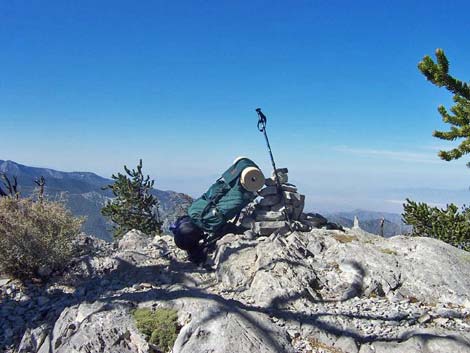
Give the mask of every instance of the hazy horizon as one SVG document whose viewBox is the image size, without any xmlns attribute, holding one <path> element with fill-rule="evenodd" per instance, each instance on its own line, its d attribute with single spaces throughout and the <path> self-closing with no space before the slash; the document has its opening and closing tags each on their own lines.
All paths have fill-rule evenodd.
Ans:
<svg viewBox="0 0 470 353">
<path fill-rule="evenodd" d="M 295 183 L 306 196 L 306 210 L 320 212 L 337 212 L 359 210 L 382 212 L 401 213 L 403 204 L 406 198 L 421 202 L 426 202 L 434 206 L 443 207 L 452 202 L 460 206 L 466 203 L 466 198 L 470 189 L 437 189 L 423 187 L 419 188 L 370 190 L 368 194 L 361 194 L 361 190 L 355 189 L 344 189 L 328 190 L 314 189 L 295 181 L 291 173 L 290 182 Z M 214 174 L 205 176 L 194 177 L 191 183 L 187 183 L 187 178 L 182 177 L 165 180 L 154 175 L 150 176 L 156 180 L 155 187 L 161 190 L 168 190 L 186 193 L 195 198 L 200 196 L 220 175 Z M 91 172 L 105 178 L 110 178 L 112 175 L 104 175 L 93 170 L 77 169 L 64 170 L 51 166 L 27 164 L 13 160 L 14 162 L 32 167 L 52 169 L 67 172 Z M 266 175 L 270 175 L 270 170 L 262 169 Z M 144 161 L 144 174 L 148 169 Z M 123 172 L 122 168 L 112 173 Z M 12 159 L 6 158 L 0 158 L 5 161 Z"/>
</svg>

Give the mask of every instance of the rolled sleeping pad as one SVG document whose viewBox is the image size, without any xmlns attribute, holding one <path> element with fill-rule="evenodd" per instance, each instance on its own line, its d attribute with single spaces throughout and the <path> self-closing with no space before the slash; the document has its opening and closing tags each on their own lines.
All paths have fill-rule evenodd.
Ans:
<svg viewBox="0 0 470 353">
<path fill-rule="evenodd" d="M 265 178 L 261 170 L 255 167 L 246 167 L 242 172 L 240 178 L 240 182 L 244 189 L 251 192 L 255 192 L 259 190 L 263 187 L 265 182 Z"/>
<path fill-rule="evenodd" d="M 234 165 L 239 161 L 242 159 L 247 159 L 247 157 L 243 156 L 239 156 L 233 161 L 232 165 Z"/>
</svg>

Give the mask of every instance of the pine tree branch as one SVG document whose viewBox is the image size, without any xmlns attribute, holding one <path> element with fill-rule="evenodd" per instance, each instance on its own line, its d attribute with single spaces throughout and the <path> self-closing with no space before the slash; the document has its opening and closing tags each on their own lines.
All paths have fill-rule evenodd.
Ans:
<svg viewBox="0 0 470 353">
<path fill-rule="evenodd" d="M 418 65 L 419 70 L 425 75 L 426 79 L 439 87 L 444 87 L 454 94 L 453 99 L 455 103 L 450 109 L 452 116 L 442 105 L 437 108 L 444 122 L 452 125 L 449 131 L 434 131 L 432 136 L 442 139 L 451 141 L 462 138 L 467 138 L 459 146 L 449 151 L 439 151 L 439 157 L 447 161 L 460 158 L 465 154 L 470 153 L 470 89 L 468 84 L 455 78 L 449 74 L 449 62 L 442 49 L 437 49 L 435 55 L 438 62 L 434 62 L 429 56 L 425 56 Z"/>
</svg>

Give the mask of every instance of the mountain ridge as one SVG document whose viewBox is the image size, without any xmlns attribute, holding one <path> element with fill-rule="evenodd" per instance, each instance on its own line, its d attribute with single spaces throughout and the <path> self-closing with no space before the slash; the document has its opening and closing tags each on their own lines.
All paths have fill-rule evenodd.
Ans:
<svg viewBox="0 0 470 353">
<path fill-rule="evenodd" d="M 385 237 L 389 237 L 402 234 L 409 233 L 411 229 L 411 227 L 405 224 L 402 220 L 402 215 L 389 212 L 372 211 L 361 209 L 356 209 L 352 211 L 344 211 L 325 213 L 325 215 L 329 221 L 336 223 L 349 228 L 353 226 L 354 221 L 354 217 L 358 217 L 360 228 L 370 233 L 374 234 L 381 235 L 380 223 L 382 218 L 384 218 L 384 227 L 383 232 Z"/>
<path fill-rule="evenodd" d="M 112 199 L 113 195 L 111 191 L 102 189 L 114 181 L 96 174 L 97 173 L 76 171 L 72 172 L 65 172 L 49 168 L 32 167 L 9 160 L 0 160 L 0 173 L 4 173 L 11 177 L 15 175 L 18 179 L 18 185 L 21 193 L 25 196 L 32 196 L 36 188 L 34 180 L 43 175 L 46 180 L 46 194 L 50 199 L 63 200 L 74 215 L 81 216 L 86 216 L 86 220 L 82 228 L 87 234 L 91 234 L 108 241 L 112 239 L 111 230 L 112 224 L 101 215 L 101 209 L 105 203 Z M 153 189 L 152 194 L 157 197 L 160 203 L 159 211 L 166 228 L 172 220 L 182 213 L 192 200 L 190 196 L 170 190 Z"/>
<path fill-rule="evenodd" d="M 112 183 L 112 179 L 106 178 L 92 172 L 80 171 L 65 172 L 50 168 L 32 167 L 9 160 L 0 160 L 0 173 L 5 173 L 12 176 L 17 175 L 20 189 L 26 197 L 33 194 L 36 187 L 34 180 L 42 175 L 46 178 L 46 193 L 53 198 L 63 198 L 65 192 L 67 207 L 76 215 L 88 217 L 82 230 L 88 233 L 109 241 L 113 238 L 110 233 L 111 224 L 101 215 L 100 210 L 106 202 L 114 197 L 110 190 L 103 190 L 102 187 Z M 327 212 L 323 213 L 330 221 L 346 227 L 352 227 L 354 216 L 358 217 L 361 228 L 374 234 L 380 234 L 380 218 L 385 217 L 384 236 L 388 237 L 408 232 L 410 228 L 401 221 L 401 215 L 393 213 L 366 210 L 358 208 L 352 211 Z M 160 200 L 160 210 L 164 219 L 164 228 L 168 230 L 169 223 L 175 218 L 183 213 L 192 200 L 190 196 L 175 191 L 154 189 L 153 194 Z"/>
</svg>

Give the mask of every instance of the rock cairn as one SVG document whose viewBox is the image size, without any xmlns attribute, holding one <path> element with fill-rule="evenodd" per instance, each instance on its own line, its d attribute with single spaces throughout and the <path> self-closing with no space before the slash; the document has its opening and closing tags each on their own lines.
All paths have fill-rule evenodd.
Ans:
<svg viewBox="0 0 470 353">
<path fill-rule="evenodd" d="M 285 212 L 286 208 L 291 221 L 296 230 L 305 231 L 309 231 L 313 228 L 342 229 L 341 227 L 333 223 L 329 223 L 327 219 L 319 214 L 315 213 L 304 213 L 305 199 L 305 195 L 299 193 L 296 185 L 289 183 L 288 168 L 278 168 L 277 172 L 281 186 L 280 191 L 277 186 L 275 174 L 265 180 L 265 187 L 258 192 L 260 197 L 247 213 L 249 214 L 242 219 L 242 226 L 251 230 L 254 234 L 262 236 L 268 236 L 277 230 L 281 229 L 287 225 L 285 218 Z"/>
<path fill-rule="evenodd" d="M 281 186 L 280 191 L 277 185 L 274 171 L 272 177 L 265 179 L 265 187 L 259 193 L 260 198 L 254 206 L 253 211 L 250 216 L 244 218 L 242 224 L 244 226 L 251 229 L 255 234 L 266 236 L 271 234 L 276 230 L 282 228 L 286 225 L 285 215 L 286 207 L 290 218 L 293 222 L 299 220 L 304 208 L 305 200 L 305 195 L 299 194 L 296 185 L 288 183 L 288 168 L 279 168 L 277 171 Z"/>
</svg>

